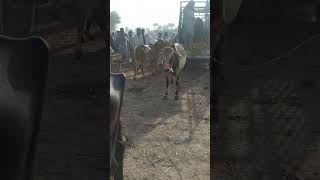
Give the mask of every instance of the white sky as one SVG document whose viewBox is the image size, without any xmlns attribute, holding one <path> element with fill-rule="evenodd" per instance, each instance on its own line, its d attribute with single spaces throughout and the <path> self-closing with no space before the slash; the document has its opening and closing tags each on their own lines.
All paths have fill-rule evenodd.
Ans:
<svg viewBox="0 0 320 180">
<path fill-rule="evenodd" d="M 117 11 L 121 18 L 121 23 L 117 27 L 118 30 L 121 27 L 125 28 L 126 26 L 133 30 L 137 27 L 141 27 L 153 29 L 153 23 L 157 23 L 160 25 L 168 24 L 169 23 L 174 23 L 176 27 L 179 21 L 180 1 L 182 0 L 110 0 L 110 11 Z"/>
</svg>

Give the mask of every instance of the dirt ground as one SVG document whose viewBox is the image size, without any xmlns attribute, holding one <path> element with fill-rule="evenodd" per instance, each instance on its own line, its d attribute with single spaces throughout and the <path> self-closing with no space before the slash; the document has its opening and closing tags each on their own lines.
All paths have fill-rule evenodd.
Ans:
<svg viewBox="0 0 320 180">
<path fill-rule="evenodd" d="M 194 64 L 191 70 L 186 70 L 182 72 L 180 79 L 182 87 L 179 100 L 174 100 L 175 84 L 170 86 L 167 100 L 162 100 L 165 90 L 165 78 L 163 74 L 152 76 L 147 73 L 145 78 L 133 81 L 132 76 L 132 72 L 125 68 L 127 79 L 121 118 L 125 137 L 127 138 L 124 161 L 124 180 L 172 179 L 190 180 L 194 179 L 201 180 L 205 180 L 210 179 L 210 102 L 209 98 L 210 92 L 210 77 L 209 70 L 202 66 Z"/>
<path fill-rule="evenodd" d="M 37 163 L 37 180 L 84 180 L 105 179 L 106 164 L 105 157 L 106 150 L 105 141 L 106 123 L 105 84 L 105 71 L 106 53 L 102 50 L 96 51 L 103 48 L 103 44 L 94 42 L 87 44 L 84 48 L 85 52 L 83 58 L 79 60 L 75 59 L 72 53 L 72 49 L 66 49 L 57 53 L 51 54 L 49 66 L 47 90 L 43 118 L 41 122 L 38 146 Z M 95 96 L 88 96 L 90 87 L 95 92 Z"/>
</svg>

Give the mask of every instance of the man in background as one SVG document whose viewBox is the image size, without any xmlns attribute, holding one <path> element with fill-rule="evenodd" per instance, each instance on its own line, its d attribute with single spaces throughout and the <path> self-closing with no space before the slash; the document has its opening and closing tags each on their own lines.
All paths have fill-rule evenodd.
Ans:
<svg viewBox="0 0 320 180">
<path fill-rule="evenodd" d="M 158 33 L 157 41 L 158 40 L 162 40 L 162 33 Z"/>
<path fill-rule="evenodd" d="M 143 40 L 145 46 L 146 44 L 145 31 L 145 29 L 141 29 L 141 33 Z"/>
<path fill-rule="evenodd" d="M 144 41 L 142 36 L 141 33 L 141 29 L 139 28 L 138 27 L 136 31 L 137 33 L 135 37 L 134 35 L 134 46 L 136 47 L 140 45 L 144 45 Z"/>
<path fill-rule="evenodd" d="M 115 46 L 118 52 L 122 55 L 122 59 L 126 62 L 127 62 L 129 58 L 128 45 L 128 39 L 125 35 L 124 30 L 123 28 L 120 28 L 120 30 L 118 34 Z"/>
<path fill-rule="evenodd" d="M 146 33 L 145 38 L 146 45 L 150 45 L 151 44 L 151 40 L 149 34 L 147 34 Z"/>
<path fill-rule="evenodd" d="M 110 35 L 110 46 L 115 52 L 116 50 L 114 40 L 114 33 L 113 31 Z"/>
<path fill-rule="evenodd" d="M 134 57 L 134 53 L 135 43 L 132 30 L 131 29 L 128 33 L 128 44 L 129 58 L 129 62 L 133 62 L 132 61 Z"/>
<path fill-rule="evenodd" d="M 164 32 L 164 35 L 163 40 L 168 41 L 169 36 L 168 38 L 168 32 Z"/>
<path fill-rule="evenodd" d="M 194 32 L 194 8 L 195 2 L 193 1 L 189 1 L 189 2 L 184 9 L 183 12 L 182 32 L 184 44 L 185 45 L 185 49 L 190 51 L 192 47 Z"/>
</svg>

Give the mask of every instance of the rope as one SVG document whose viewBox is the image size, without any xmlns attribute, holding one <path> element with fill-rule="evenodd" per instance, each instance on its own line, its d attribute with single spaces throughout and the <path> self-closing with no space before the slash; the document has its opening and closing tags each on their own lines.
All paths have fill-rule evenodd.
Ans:
<svg viewBox="0 0 320 180">
<path fill-rule="evenodd" d="M 206 73 L 200 77 L 194 80 L 190 80 L 190 81 L 183 82 L 183 84 L 187 84 L 196 82 L 199 83 L 201 79 L 202 79 L 207 76 L 210 75 L 210 72 L 208 72 Z M 171 77 L 176 81 L 178 81 L 181 85 L 182 83 L 182 82 L 178 80 L 170 73 L 168 73 L 170 76 Z M 147 88 L 143 90 L 146 91 L 152 88 L 154 86 L 150 86 Z"/>
<path fill-rule="evenodd" d="M 302 46 L 309 41 L 310 41 L 316 38 L 320 37 L 320 34 L 316 34 L 304 40 L 295 47 L 289 50 L 285 53 L 284 53 L 280 56 L 272 59 L 262 64 L 263 65 L 269 64 L 276 61 L 281 59 L 284 58 L 288 57 L 293 55 L 293 52 L 300 48 Z"/>
<path fill-rule="evenodd" d="M 257 68 L 261 66 L 264 66 L 268 64 L 273 63 L 281 59 L 289 57 L 295 54 L 293 53 L 300 48 L 305 44 L 310 41 L 320 37 L 320 34 L 316 34 L 312 36 L 308 38 L 307 38 L 300 43 L 296 46 L 294 48 L 290 49 L 281 55 L 277 57 L 271 59 L 266 62 L 263 63 L 254 67 L 250 68 L 242 68 L 239 70 L 252 70 Z M 215 58 L 213 58 L 213 61 L 223 65 L 225 65 L 226 64 L 220 61 Z"/>
</svg>

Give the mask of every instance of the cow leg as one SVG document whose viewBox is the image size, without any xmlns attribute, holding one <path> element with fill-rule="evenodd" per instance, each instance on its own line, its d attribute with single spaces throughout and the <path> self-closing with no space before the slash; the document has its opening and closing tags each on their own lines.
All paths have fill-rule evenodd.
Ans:
<svg viewBox="0 0 320 180">
<path fill-rule="evenodd" d="M 134 64 L 133 67 L 134 71 L 134 75 L 133 80 L 136 80 L 137 68 Z"/>
<path fill-rule="evenodd" d="M 152 74 L 150 75 L 154 76 L 156 72 L 156 70 L 154 64 L 151 64 L 152 68 Z"/>
<path fill-rule="evenodd" d="M 154 73 L 156 74 L 158 71 L 156 64 L 156 63 L 152 66 L 154 66 Z"/>
<path fill-rule="evenodd" d="M 166 89 L 165 94 L 163 98 L 163 99 L 167 99 L 168 92 L 169 82 L 169 78 L 167 74 L 166 76 Z"/>
<path fill-rule="evenodd" d="M 159 64 L 158 69 L 159 74 L 162 74 L 161 64 L 160 66 Z"/>
<path fill-rule="evenodd" d="M 145 77 L 144 74 L 144 68 L 142 64 L 141 69 L 143 79 Z"/>
<path fill-rule="evenodd" d="M 178 74 L 176 77 L 176 89 L 175 96 L 175 100 L 178 100 L 178 93 L 180 88 L 180 84 L 179 79 L 180 75 Z"/>
</svg>

